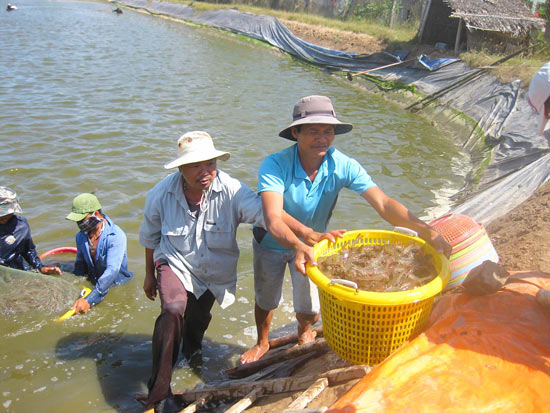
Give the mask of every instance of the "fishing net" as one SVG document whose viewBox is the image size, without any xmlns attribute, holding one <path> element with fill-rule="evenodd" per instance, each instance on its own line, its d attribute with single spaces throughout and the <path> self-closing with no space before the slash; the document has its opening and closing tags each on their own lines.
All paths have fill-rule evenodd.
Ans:
<svg viewBox="0 0 550 413">
<path fill-rule="evenodd" d="M 60 277 L 45 275 L 35 272 L 23 271 L 1 266 L 0 267 L 0 315 L 6 316 L 36 311 L 43 313 L 59 313 L 64 311 L 71 306 L 79 295 L 79 288 L 77 284 L 74 284 Z"/>
</svg>

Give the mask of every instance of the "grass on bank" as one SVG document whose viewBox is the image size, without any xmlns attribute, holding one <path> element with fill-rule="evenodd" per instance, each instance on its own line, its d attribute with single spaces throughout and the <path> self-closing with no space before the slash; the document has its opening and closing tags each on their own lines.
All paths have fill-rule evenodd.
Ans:
<svg viewBox="0 0 550 413">
<path fill-rule="evenodd" d="M 526 87 L 537 70 L 544 64 L 550 60 L 550 54 L 542 52 L 525 57 L 516 57 L 511 59 L 500 65 L 490 69 L 490 72 L 502 82 L 507 83 L 520 78 L 522 86 Z M 470 51 L 459 54 L 460 59 L 472 67 L 486 67 L 503 56 L 491 54 L 485 51 Z"/>
<path fill-rule="evenodd" d="M 191 1 L 171 0 L 171 2 L 190 5 L 199 12 L 209 10 L 213 10 L 231 8 L 236 8 L 242 12 L 246 12 L 258 15 L 268 15 L 287 20 L 295 21 L 312 25 L 366 34 L 377 38 L 386 44 L 395 43 L 405 43 L 413 41 L 418 28 L 417 25 L 398 25 L 394 29 L 375 23 L 359 20 L 353 20 L 345 21 L 334 18 L 330 18 L 312 14 L 296 12 L 290 12 L 241 4 L 217 4 L 200 1 L 195 2 Z"/>
<path fill-rule="evenodd" d="M 283 20 L 295 21 L 311 25 L 365 34 L 369 35 L 375 38 L 389 50 L 406 49 L 413 49 L 421 45 L 415 42 L 419 24 L 398 24 L 393 29 L 383 24 L 354 19 L 345 21 L 335 18 L 330 18 L 312 14 L 296 12 L 290 12 L 241 4 L 217 4 L 198 1 L 168 0 L 173 2 L 191 5 L 199 12 L 209 10 L 227 8 L 236 8 L 240 11 L 260 15 L 270 15 Z M 497 77 L 501 82 L 507 83 L 520 78 L 523 87 L 528 86 L 531 78 L 542 65 L 550 60 L 550 43 L 546 42 L 546 48 L 525 56 L 521 56 L 511 59 L 500 65 L 490 69 L 491 73 Z M 487 51 L 469 51 L 460 53 L 458 57 L 471 67 L 486 67 L 505 56 Z"/>
</svg>

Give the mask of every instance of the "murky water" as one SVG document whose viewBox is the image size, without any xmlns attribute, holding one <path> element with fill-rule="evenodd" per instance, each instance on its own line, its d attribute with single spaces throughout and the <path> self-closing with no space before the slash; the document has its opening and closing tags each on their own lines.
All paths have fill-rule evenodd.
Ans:
<svg viewBox="0 0 550 413">
<path fill-rule="evenodd" d="M 73 246 L 76 226 L 65 219 L 74 196 L 83 191 L 95 191 L 108 214 L 127 232 L 129 263 L 136 276 L 130 283 L 110 291 L 106 300 L 87 314 L 57 324 L 51 316 L 36 312 L 1 319 L 0 404 L 8 411 L 139 411 L 133 394 L 144 390 L 150 371 L 150 336 L 160 305 L 147 300 L 142 291 L 144 255 L 137 236 L 147 190 L 167 174 L 161 165 L 173 157 L 176 139 L 185 131 L 205 129 L 214 137 L 217 148 L 233 152 L 231 160 L 219 166 L 255 189 L 257 168 L 264 156 L 290 144 L 276 134 L 289 123 L 292 106 L 299 97 L 315 93 L 332 96 L 339 117 L 355 125 L 353 133 L 337 137 L 334 145 L 357 158 L 386 192 L 407 204 L 417 215 L 436 214 L 447 195 L 460 189 L 468 163 L 459 149 L 424 120 L 354 88 L 349 82 L 337 80 L 317 69 L 299 63 L 272 49 L 236 39 L 213 30 L 175 23 L 126 10 L 122 16 L 115 15 L 107 3 L 21 0 L 15 13 L 0 12 L 0 157 L 1 183 L 17 190 L 25 215 L 29 219 L 39 253 L 58 246 Z M 174 388 L 180 390 L 219 378 L 219 371 L 232 366 L 241 352 L 254 343 L 251 232 L 244 226 L 238 234 L 241 251 L 237 302 L 224 312 L 214 306 L 214 319 L 207 333 L 206 362 L 202 375 L 181 364 L 174 374 Z M 330 228 L 388 228 L 358 196 L 347 190 L 340 197 Z M 273 326 L 281 327 L 294 319 L 288 293 L 284 303 L 276 313 Z M 86 284 L 65 273 L 67 279 L 78 286 Z"/>
</svg>

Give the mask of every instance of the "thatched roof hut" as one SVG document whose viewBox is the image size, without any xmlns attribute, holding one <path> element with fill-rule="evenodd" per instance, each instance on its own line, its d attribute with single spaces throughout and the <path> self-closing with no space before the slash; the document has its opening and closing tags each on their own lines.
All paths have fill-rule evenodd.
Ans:
<svg viewBox="0 0 550 413">
<path fill-rule="evenodd" d="M 422 43 L 433 43 L 442 42 L 455 46 L 455 51 L 460 50 L 465 42 L 468 49 L 489 48 L 496 51 L 512 51 L 524 46 L 528 39 L 529 34 L 532 30 L 544 27 L 545 21 L 534 16 L 521 0 L 427 0 L 424 10 L 418 36 Z M 462 32 L 464 25 L 467 30 L 465 37 Z"/>
</svg>

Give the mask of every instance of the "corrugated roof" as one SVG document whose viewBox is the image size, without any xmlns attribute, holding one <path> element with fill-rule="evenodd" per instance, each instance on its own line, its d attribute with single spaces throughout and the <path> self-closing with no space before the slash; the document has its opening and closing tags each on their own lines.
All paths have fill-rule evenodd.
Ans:
<svg viewBox="0 0 550 413">
<path fill-rule="evenodd" d="M 462 18 L 469 29 L 473 29 L 511 33 L 515 35 L 525 34 L 534 28 L 542 28 L 546 24 L 544 19 L 536 18 L 521 0 L 442 0 L 446 3 L 454 10 L 450 17 Z"/>
</svg>

